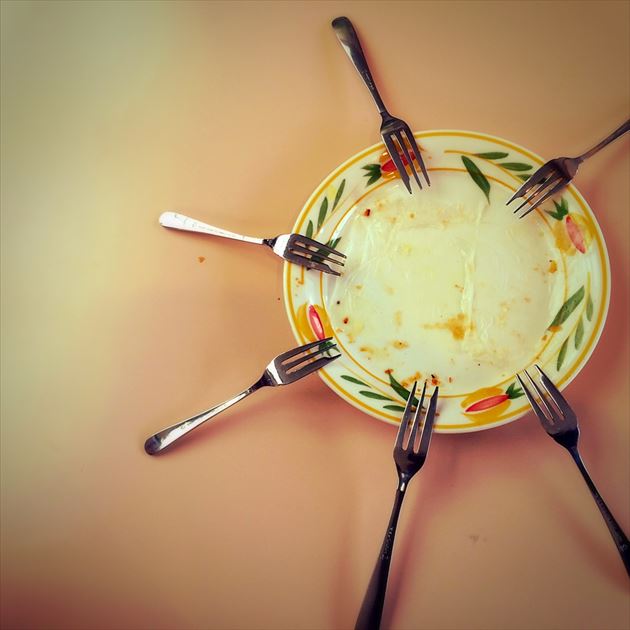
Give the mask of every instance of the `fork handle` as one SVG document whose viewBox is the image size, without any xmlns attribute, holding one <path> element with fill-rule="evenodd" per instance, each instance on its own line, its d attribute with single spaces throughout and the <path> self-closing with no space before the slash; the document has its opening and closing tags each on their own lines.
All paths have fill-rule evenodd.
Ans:
<svg viewBox="0 0 630 630">
<path fill-rule="evenodd" d="M 389 115 L 374 82 L 373 78 L 356 32 L 350 20 L 344 16 L 333 19 L 332 26 L 336 35 L 353 64 L 363 80 L 374 100 L 378 110 L 381 115 Z"/>
<path fill-rule="evenodd" d="M 399 516 L 406 489 L 406 482 L 401 480 L 396 492 L 392 511 L 382 546 L 367 589 L 355 626 L 355 630 L 378 630 L 381 621 L 394 542 L 395 535 Z"/>
<path fill-rule="evenodd" d="M 205 223 L 179 213 L 169 211 L 163 213 L 159 218 L 159 222 L 162 226 L 179 230 L 206 234 L 257 244 L 264 244 L 264 239 L 246 236 L 231 232 Z"/>
<path fill-rule="evenodd" d="M 568 450 L 569 451 L 589 488 L 616 545 L 629 577 L 630 577 L 630 543 L 628 538 L 612 514 L 598 491 L 587 470 L 576 447 Z"/>
<path fill-rule="evenodd" d="M 595 146 L 577 158 L 581 162 L 590 157 L 616 139 L 630 130 L 630 120 L 627 120 L 615 130 Z"/>
<path fill-rule="evenodd" d="M 145 452 L 150 455 L 156 454 L 164 450 L 181 438 L 204 423 L 249 395 L 267 384 L 263 377 L 250 387 L 224 402 L 194 416 L 173 425 L 155 434 L 147 439 L 144 444 Z"/>
</svg>

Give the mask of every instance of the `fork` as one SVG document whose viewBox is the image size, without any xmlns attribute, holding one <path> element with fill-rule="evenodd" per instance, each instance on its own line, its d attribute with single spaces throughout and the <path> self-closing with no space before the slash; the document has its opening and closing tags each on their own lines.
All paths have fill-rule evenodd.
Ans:
<svg viewBox="0 0 630 630">
<path fill-rule="evenodd" d="M 294 348 L 275 357 L 267 366 L 261 377 L 252 385 L 235 396 L 224 402 L 185 420 L 181 421 L 153 435 L 146 440 L 144 447 L 147 454 L 153 455 L 162 451 L 171 446 L 175 442 L 217 415 L 254 392 L 266 386 L 272 387 L 290 384 L 328 365 L 341 355 L 330 355 L 330 350 L 337 349 L 335 344 L 330 337 Z"/>
<path fill-rule="evenodd" d="M 524 373 L 540 399 L 542 407 L 538 404 L 535 397 L 530 391 L 521 377 L 516 374 L 531 405 L 541 424 L 546 431 L 555 441 L 568 450 L 581 473 L 602 515 L 616 545 L 629 577 L 630 577 L 630 542 L 620 526 L 615 519 L 599 493 L 584 464 L 578 450 L 579 427 L 576 415 L 566 400 L 554 384 L 537 364 L 536 365 L 544 391 L 539 387 L 525 369 Z"/>
<path fill-rule="evenodd" d="M 391 115 L 386 108 L 376 87 L 358 37 L 350 20 L 346 17 L 337 17 L 332 22 L 332 26 L 345 51 L 363 80 L 374 100 L 382 119 L 380 131 L 384 143 L 390 156 L 394 163 L 401 178 L 409 193 L 412 193 L 409 175 L 404 164 L 408 165 L 420 189 L 422 184 L 416 168 L 413 163 L 413 157 L 417 160 L 428 185 L 430 185 L 429 177 L 413 134 L 407 124 L 402 120 Z M 401 159 L 401 152 L 405 157 Z"/>
<path fill-rule="evenodd" d="M 529 203 L 533 204 L 519 217 L 522 218 L 537 208 L 550 197 L 558 192 L 572 181 L 581 163 L 606 146 L 614 140 L 630 130 L 630 119 L 623 124 L 592 148 L 579 156 L 573 158 L 561 157 L 550 160 L 536 171 L 532 175 L 514 194 L 506 203 L 507 206 L 514 200 L 531 193 L 513 212 L 516 213 Z"/>
<path fill-rule="evenodd" d="M 164 212 L 159 218 L 160 224 L 165 227 L 186 231 L 212 235 L 270 247 L 275 254 L 290 262 L 312 269 L 338 276 L 342 274 L 338 271 L 330 267 L 326 262 L 343 267 L 346 256 L 328 245 L 299 234 L 285 234 L 272 238 L 258 238 L 241 235 L 210 225 L 176 212 Z"/>
<path fill-rule="evenodd" d="M 354 630 L 378 630 L 381 620 L 397 524 L 402 504 L 409 481 L 420 470 L 426 459 L 433 429 L 439 388 L 435 387 L 422 427 L 417 450 L 415 446 L 426 390 L 426 381 L 424 384 L 420 401 L 414 411 L 413 406 L 417 384 L 416 382 L 406 403 L 395 443 L 393 454 L 398 476 L 398 481 L 393 508 L 382 546 L 365 595 Z M 405 442 L 405 436 L 410 423 L 411 429 Z"/>
</svg>

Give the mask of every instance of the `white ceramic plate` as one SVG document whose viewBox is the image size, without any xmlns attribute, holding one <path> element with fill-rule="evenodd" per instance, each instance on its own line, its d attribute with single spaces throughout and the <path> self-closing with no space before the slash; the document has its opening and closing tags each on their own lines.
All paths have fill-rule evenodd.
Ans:
<svg viewBox="0 0 630 630">
<path fill-rule="evenodd" d="M 299 215 L 293 230 L 331 244 L 348 256 L 343 276 L 338 278 L 285 263 L 285 305 L 296 339 L 301 343 L 333 335 L 343 356 L 320 374 L 324 381 L 345 400 L 378 419 L 397 424 L 413 380 L 441 387 L 437 432 L 468 432 L 498 426 L 522 416 L 529 408 L 515 379 L 516 372 L 538 363 L 560 387 L 566 386 L 582 368 L 595 347 L 606 318 L 610 288 L 609 260 L 601 231 L 588 205 L 572 185 L 553 201 L 519 221 L 504 203 L 543 160 L 525 149 L 500 138 L 463 131 L 430 131 L 415 134 L 431 177 L 431 186 L 408 195 L 381 144 L 365 149 L 333 171 L 314 192 Z"/>
</svg>

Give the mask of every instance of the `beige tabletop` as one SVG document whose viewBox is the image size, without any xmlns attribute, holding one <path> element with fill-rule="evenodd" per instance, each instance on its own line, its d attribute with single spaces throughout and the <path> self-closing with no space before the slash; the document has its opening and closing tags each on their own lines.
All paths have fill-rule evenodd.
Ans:
<svg viewBox="0 0 630 630">
<path fill-rule="evenodd" d="M 162 457 L 149 458 L 141 447 L 149 433 L 233 395 L 254 380 L 271 357 L 295 344 L 282 300 L 282 263 L 272 254 L 225 241 L 169 232 L 156 223 L 161 211 L 172 208 L 228 229 L 267 237 L 288 231 L 308 196 L 331 169 L 378 139 L 378 118 L 367 93 L 329 27 L 332 17 L 347 14 L 356 24 L 385 100 L 416 129 L 470 129 L 505 137 L 546 157 L 580 153 L 630 115 L 630 4 L 626 2 L 215 2 L 3 2 L 2 23 L 2 628 L 36 629 L 351 629 L 389 518 L 396 480 L 391 451 L 396 430 L 347 405 L 315 375 L 287 388 L 258 393 Z M 384 617 L 384 627 L 414 629 L 618 630 L 630 627 L 629 581 L 595 504 L 566 452 L 551 441 L 531 415 L 501 428 L 462 435 L 436 435 L 426 466 L 410 487 L 400 522 Z M 629 142 L 625 137 L 583 166 L 575 182 L 597 215 L 611 256 L 612 294 L 608 320 L 597 350 L 566 394 L 581 418 L 583 458 L 622 528 L 630 530 L 629 313 L 630 226 Z"/>
</svg>

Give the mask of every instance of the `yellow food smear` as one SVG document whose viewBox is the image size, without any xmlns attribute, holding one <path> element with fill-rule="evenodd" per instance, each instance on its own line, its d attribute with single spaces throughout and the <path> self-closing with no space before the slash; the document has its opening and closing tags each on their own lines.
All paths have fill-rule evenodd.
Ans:
<svg viewBox="0 0 630 630">
<path fill-rule="evenodd" d="M 447 330 L 452 334 L 454 339 L 459 340 L 463 340 L 469 330 L 472 330 L 472 325 L 468 323 L 468 317 L 463 313 L 459 313 L 456 315 L 449 318 L 446 322 L 442 323 L 441 322 L 434 324 L 424 324 L 423 327 L 429 329 L 443 329 Z"/>
<path fill-rule="evenodd" d="M 392 344 L 395 348 L 399 349 L 403 349 L 409 347 L 408 343 L 404 341 L 397 340 L 392 342 Z"/>
<path fill-rule="evenodd" d="M 420 381 L 422 377 L 421 373 L 420 372 L 416 372 L 416 373 L 409 377 L 401 381 L 402 386 L 406 388 L 408 388 L 413 382 Z"/>
<path fill-rule="evenodd" d="M 557 270 L 558 269 L 557 264 L 555 260 L 550 260 L 550 262 L 548 270 L 549 273 L 555 273 Z"/>
</svg>

